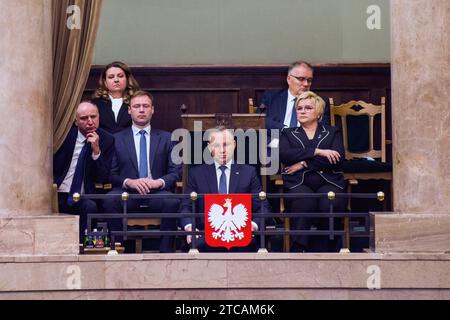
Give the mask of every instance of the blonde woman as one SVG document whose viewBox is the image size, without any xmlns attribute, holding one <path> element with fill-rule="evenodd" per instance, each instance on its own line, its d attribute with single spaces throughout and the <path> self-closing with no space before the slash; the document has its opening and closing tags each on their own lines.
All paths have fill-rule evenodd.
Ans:
<svg viewBox="0 0 450 320">
<path fill-rule="evenodd" d="M 325 102 L 321 97 L 309 90 L 299 95 L 296 102 L 296 111 L 299 127 L 284 129 L 280 139 L 280 160 L 285 166 L 282 174 L 286 191 L 292 193 L 327 193 L 331 191 L 338 193 L 344 193 L 345 183 L 342 168 L 342 164 L 344 157 L 344 149 L 340 129 L 320 123 L 325 107 Z M 309 198 L 289 199 L 290 212 L 301 213 L 329 212 L 329 202 L 326 198 Z M 334 251 L 337 249 L 329 247 L 326 236 L 306 236 L 302 235 L 293 237 L 293 251 Z M 319 229 L 328 229 L 328 219 L 296 218 L 291 218 L 291 230 L 309 230 L 313 223 Z M 346 199 L 337 197 L 333 203 L 335 212 L 344 212 L 346 208 Z M 310 241 L 320 242 L 319 248 L 311 245 Z"/>
</svg>

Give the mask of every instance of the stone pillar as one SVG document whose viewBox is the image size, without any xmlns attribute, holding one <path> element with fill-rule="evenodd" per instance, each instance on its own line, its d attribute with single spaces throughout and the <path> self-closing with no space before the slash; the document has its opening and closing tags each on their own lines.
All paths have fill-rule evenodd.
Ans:
<svg viewBox="0 0 450 320">
<path fill-rule="evenodd" d="M 55 245 L 61 248 L 61 243 L 47 243 L 49 239 L 56 240 L 57 234 L 66 232 L 65 227 L 73 229 L 74 223 L 70 222 L 66 224 L 55 223 L 58 217 L 52 216 L 52 56 L 52 0 L 20 0 L 14 1 L 0 0 L 0 49 L 2 56 L 0 63 L 0 109 L 2 113 L 2 121 L 0 131 L 0 254 L 16 254 L 67 253 L 74 252 L 74 245 L 70 250 L 56 249 Z M 67 217 L 62 220 L 76 222 L 78 217 Z M 70 232 L 66 240 L 72 242 L 72 236 Z"/>
<path fill-rule="evenodd" d="M 394 204 L 395 215 L 375 215 L 375 234 L 373 238 L 376 251 L 403 251 L 446 252 L 450 251 L 450 176 L 448 169 L 450 162 L 450 46 L 450 0 L 391 0 L 392 72 L 392 89 Z"/>
<path fill-rule="evenodd" d="M 0 0 L 0 27 L 2 31 L 0 35 L 2 57 L 0 77 L 0 103 L 3 121 L 0 127 L 0 165 L 1 169 L 0 198 L 0 217 L 27 216 L 35 216 L 51 213 L 52 157 L 52 58 L 51 1 L 45 0 L 22 0 L 16 1 Z"/>
<path fill-rule="evenodd" d="M 450 214 L 450 175 L 448 171 L 450 160 L 450 35 L 450 1 L 446 0 L 392 0 L 391 4 L 392 66 L 392 104 L 394 159 L 394 210 L 407 213 L 441 213 Z"/>
</svg>

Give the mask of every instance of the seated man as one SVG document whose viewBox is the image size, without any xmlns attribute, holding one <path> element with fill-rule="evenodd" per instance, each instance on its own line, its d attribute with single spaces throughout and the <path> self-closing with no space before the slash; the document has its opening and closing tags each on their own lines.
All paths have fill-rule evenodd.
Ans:
<svg viewBox="0 0 450 320">
<path fill-rule="evenodd" d="M 105 131 L 98 128 L 99 124 L 99 115 L 97 107 L 92 103 L 88 101 L 84 101 L 77 107 L 75 126 L 69 132 L 65 140 L 53 157 L 53 170 L 54 182 L 58 188 L 58 203 L 60 212 L 69 214 L 80 215 L 80 244 L 87 224 L 87 213 L 98 213 L 97 206 L 95 200 L 83 199 L 78 203 L 74 203 L 73 198 L 73 193 L 95 193 L 95 183 L 108 183 L 114 149 L 114 137 Z"/>
<path fill-rule="evenodd" d="M 130 193 L 147 194 L 157 194 L 162 195 L 171 193 L 175 186 L 176 181 L 180 179 L 181 166 L 173 163 L 171 159 L 171 154 L 173 146 L 170 133 L 157 129 L 151 128 L 151 120 L 154 113 L 153 96 L 146 91 L 137 91 L 131 98 L 128 110 L 132 120 L 132 126 L 125 129 L 115 134 L 115 144 L 116 154 L 113 160 L 111 178 L 114 188 L 109 194 L 120 194 L 125 191 Z M 141 208 L 145 207 L 145 212 L 154 213 L 178 213 L 179 199 L 129 199 L 128 204 L 128 212 L 142 212 Z M 122 203 L 120 199 L 104 200 L 105 213 L 117 213 L 122 212 Z M 174 236 L 162 236 L 160 243 L 160 252 L 174 252 Z M 162 218 L 160 230 L 165 231 L 176 230 L 176 218 Z M 122 219 L 111 219 L 108 224 L 111 230 L 122 230 Z"/>
<path fill-rule="evenodd" d="M 236 144 L 232 131 L 228 130 L 224 127 L 220 126 L 213 131 L 208 138 L 208 148 L 214 160 L 214 164 L 209 165 L 205 164 L 190 168 L 188 180 L 185 193 L 196 192 L 200 194 L 241 194 L 258 193 L 262 191 L 262 188 L 254 167 L 242 164 L 233 164 L 233 157 Z M 227 252 L 226 248 L 213 248 L 208 246 L 202 237 L 196 241 L 198 251 L 209 252 Z M 192 203 L 190 199 L 183 199 L 180 211 L 182 213 L 192 213 Z M 192 218 L 188 217 L 180 220 L 182 228 L 187 231 L 192 231 Z M 231 248 L 231 251 L 257 251 L 257 245 L 254 240 L 249 246 L 242 248 Z M 261 204 L 259 199 L 252 198 L 252 204 L 253 212 L 261 212 Z M 197 205 L 197 213 L 204 213 L 204 199 L 201 199 Z M 204 219 L 199 219 L 196 225 L 199 229 L 203 229 L 204 225 Z M 252 221 L 252 231 L 258 231 L 258 224 Z M 264 212 L 268 212 L 268 208 L 267 201 L 264 201 Z M 192 237 L 188 235 L 187 240 L 189 245 Z"/>
<path fill-rule="evenodd" d="M 300 125 L 297 120 L 295 108 L 295 102 L 298 96 L 304 92 L 309 91 L 312 84 L 314 72 L 312 65 L 304 61 L 296 61 L 289 66 L 286 80 L 288 85 L 288 89 L 278 90 L 269 90 L 265 91 L 261 99 L 261 105 L 265 105 L 266 109 L 266 129 L 268 129 L 268 134 L 270 135 L 272 129 L 295 128 Z M 330 114 L 329 107 L 327 104 L 321 122 L 326 125 L 330 125 Z M 275 141 L 271 141 L 271 146 L 277 147 L 279 142 L 277 138 Z"/>
</svg>

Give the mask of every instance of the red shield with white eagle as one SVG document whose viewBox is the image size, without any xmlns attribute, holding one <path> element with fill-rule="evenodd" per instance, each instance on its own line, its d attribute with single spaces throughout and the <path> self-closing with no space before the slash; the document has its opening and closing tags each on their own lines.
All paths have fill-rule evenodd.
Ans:
<svg viewBox="0 0 450 320">
<path fill-rule="evenodd" d="M 252 202 L 250 194 L 207 194 L 205 198 L 205 239 L 207 244 L 212 247 L 224 247 L 228 249 L 235 247 L 244 247 L 250 244 L 252 237 L 251 214 L 252 210 L 251 206 Z"/>
</svg>

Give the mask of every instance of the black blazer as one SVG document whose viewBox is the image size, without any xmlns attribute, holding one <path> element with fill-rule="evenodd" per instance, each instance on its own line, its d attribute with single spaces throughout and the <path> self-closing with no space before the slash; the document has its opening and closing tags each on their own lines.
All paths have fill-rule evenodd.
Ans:
<svg viewBox="0 0 450 320">
<path fill-rule="evenodd" d="M 185 193 L 189 194 L 194 191 L 200 194 L 218 194 L 217 178 L 215 165 L 204 164 L 196 166 L 190 168 Z M 241 194 L 258 193 L 262 191 L 261 185 L 254 167 L 242 164 L 231 164 L 229 193 Z M 183 199 L 180 209 L 181 213 L 192 213 L 192 203 L 190 199 Z M 254 198 L 252 200 L 252 211 L 261 213 L 261 200 Z M 196 208 L 197 213 L 204 213 L 204 199 L 200 199 Z M 196 227 L 203 230 L 204 224 L 204 219 L 199 218 L 196 222 Z M 191 218 L 187 217 L 180 220 L 182 228 L 191 222 Z M 264 212 L 268 213 L 269 209 L 267 200 L 263 202 L 264 208 Z M 259 224 L 259 219 L 253 219 L 255 223 Z"/>
<path fill-rule="evenodd" d="M 179 181 L 181 176 L 181 166 L 172 162 L 171 153 L 174 145 L 171 139 L 171 134 L 168 132 L 151 128 L 150 135 L 150 142 L 149 159 L 152 178 L 156 180 L 160 178 L 164 180 L 165 186 L 164 190 L 173 191 L 175 186 L 176 181 Z M 132 128 L 131 126 L 126 129 L 115 134 L 115 147 L 116 153 L 113 160 L 111 175 L 111 180 L 114 187 L 122 188 L 123 182 L 126 178 L 135 179 L 139 178 L 139 171 L 136 151 L 134 141 Z"/>
<path fill-rule="evenodd" d="M 88 147 L 86 167 L 84 179 L 84 188 L 86 193 L 95 193 L 95 183 L 103 184 L 109 182 L 109 178 L 112 160 L 114 153 L 114 137 L 104 130 L 99 128 L 96 132 L 99 136 L 99 141 L 101 153 L 100 157 L 95 162 L 92 158 L 92 151 L 89 143 Z M 72 127 L 63 144 L 53 156 L 53 172 L 54 182 L 59 187 L 62 183 L 68 172 L 72 159 L 78 133 L 78 127 Z"/>
<path fill-rule="evenodd" d="M 94 104 L 98 107 L 100 119 L 100 128 L 105 130 L 112 134 L 114 134 L 130 126 L 132 122 L 130 115 L 128 113 L 128 104 L 123 103 L 119 111 L 118 117 L 116 122 L 114 113 L 112 109 L 112 103 L 110 99 L 106 100 L 101 98 L 97 98 L 92 100 Z"/>
<path fill-rule="evenodd" d="M 344 190 L 345 184 L 342 168 L 342 165 L 345 158 L 345 153 L 343 145 L 341 132 L 338 128 L 325 125 L 319 124 L 313 139 L 309 140 L 305 132 L 301 127 L 295 128 L 288 128 L 283 130 L 281 135 L 279 148 L 280 152 L 280 159 L 282 163 L 288 166 L 292 165 L 301 161 L 306 161 L 308 168 L 303 169 L 293 174 L 282 174 L 285 188 L 291 189 L 299 185 L 303 184 L 305 173 L 313 171 L 317 172 L 325 181 L 338 187 Z M 314 156 L 315 148 L 336 150 L 341 155 L 339 163 L 331 164 L 326 157 Z"/>
<path fill-rule="evenodd" d="M 269 90 L 265 91 L 261 99 L 261 104 L 264 104 L 266 107 L 266 129 L 282 129 L 284 126 L 284 121 L 286 113 L 286 109 L 288 94 L 288 89 L 282 90 Z M 328 125 L 330 124 L 330 112 L 329 105 L 327 101 L 326 102 L 324 113 L 321 123 Z"/>
</svg>

